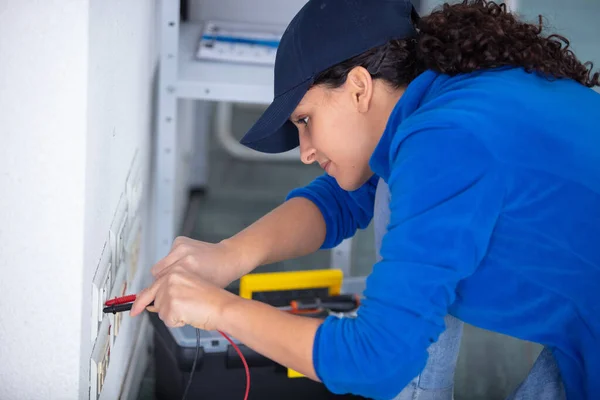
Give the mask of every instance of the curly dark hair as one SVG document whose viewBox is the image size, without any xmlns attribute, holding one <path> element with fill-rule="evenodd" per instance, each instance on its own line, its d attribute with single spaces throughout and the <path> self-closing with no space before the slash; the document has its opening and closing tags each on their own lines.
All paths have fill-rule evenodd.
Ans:
<svg viewBox="0 0 600 400">
<path fill-rule="evenodd" d="M 317 76 L 314 84 L 322 84 L 332 87 L 339 87 L 345 82 L 348 72 L 357 65 L 367 69 L 375 79 L 383 79 L 396 88 L 405 86 L 425 70 L 432 70 L 444 74 L 453 75 L 500 67 L 521 67 L 528 72 L 535 72 L 549 79 L 572 79 L 587 87 L 600 86 L 600 72 L 592 72 L 593 66 L 592 62 L 581 63 L 569 48 L 569 42 L 565 37 L 555 34 L 544 36 L 541 15 L 538 24 L 525 23 L 506 10 L 506 5 L 484 0 L 467 0 L 457 4 L 445 4 L 430 14 L 414 21 L 417 31 L 417 36 L 406 39 L 391 41 L 332 67 Z"/>
</svg>

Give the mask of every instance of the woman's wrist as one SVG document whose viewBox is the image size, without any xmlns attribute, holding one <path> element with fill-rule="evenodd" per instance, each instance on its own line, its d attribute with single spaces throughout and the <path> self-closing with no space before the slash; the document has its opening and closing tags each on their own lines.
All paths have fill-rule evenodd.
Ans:
<svg viewBox="0 0 600 400">
<path fill-rule="evenodd" d="M 256 248 L 252 248 L 252 246 L 247 246 L 244 241 L 239 235 L 235 235 L 227 239 L 221 241 L 220 244 L 226 248 L 228 253 L 232 256 L 232 260 L 233 268 L 229 270 L 234 275 L 231 280 L 231 282 L 250 272 L 261 264 L 260 257 Z"/>
<path fill-rule="evenodd" d="M 231 293 L 227 292 L 226 297 L 219 308 L 218 316 L 218 320 L 216 324 L 218 330 L 234 335 L 236 328 L 235 324 L 240 321 L 235 321 L 239 308 L 243 307 L 243 303 L 248 301 L 248 300 Z"/>
</svg>

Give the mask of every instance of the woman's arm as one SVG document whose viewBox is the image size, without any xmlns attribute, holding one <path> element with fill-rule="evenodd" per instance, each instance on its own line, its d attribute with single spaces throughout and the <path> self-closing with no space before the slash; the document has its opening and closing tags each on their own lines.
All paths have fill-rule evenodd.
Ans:
<svg viewBox="0 0 600 400">
<path fill-rule="evenodd" d="M 277 262 L 310 254 L 320 248 L 332 248 L 346 238 L 353 236 L 357 229 L 366 228 L 372 219 L 376 185 L 378 178 L 374 176 L 355 192 L 348 192 L 340 188 L 335 179 L 327 175 L 322 175 L 305 187 L 294 190 L 290 193 L 286 202 L 244 230 L 224 242 L 240 250 L 242 256 L 248 262 L 237 278 L 249 272 L 257 266 Z"/>
<path fill-rule="evenodd" d="M 257 352 L 314 380 L 318 380 L 313 364 L 313 344 L 316 333 L 322 321 L 321 319 L 297 316 L 284 312 L 265 304 L 256 301 L 239 298 L 225 307 L 217 325 L 219 330 L 226 332 Z"/>
<path fill-rule="evenodd" d="M 152 269 L 152 273 L 157 279 L 166 273 L 170 268 L 178 265 L 223 288 L 233 281 L 250 272 L 258 266 L 307 255 L 321 248 L 331 248 L 354 234 L 357 229 L 367 227 L 372 217 L 376 177 L 370 180 L 357 191 L 349 193 L 340 188 L 332 177 L 323 174 L 307 186 L 293 191 L 288 197 L 287 201 L 236 235 L 217 244 L 203 242 L 184 237 L 177 237 L 169 254 L 158 262 Z"/>
<path fill-rule="evenodd" d="M 281 205 L 236 235 L 219 243 L 209 243 L 185 237 L 177 237 L 169 254 L 154 265 L 151 272 L 157 280 L 175 266 L 179 266 L 220 287 L 225 287 L 260 265 L 300 256 L 316 251 L 324 241 L 326 228 L 325 221 L 321 213 L 314 203 L 304 198 L 295 198 Z"/>
<path fill-rule="evenodd" d="M 224 242 L 232 248 L 238 249 L 240 257 L 245 261 L 241 270 L 235 272 L 238 278 L 248 273 L 257 266 L 277 262 L 310 254 L 318 250 L 323 243 L 326 235 L 326 226 L 324 217 L 316 205 L 305 198 L 294 198 L 287 201 L 264 216 L 248 227 Z"/>
</svg>

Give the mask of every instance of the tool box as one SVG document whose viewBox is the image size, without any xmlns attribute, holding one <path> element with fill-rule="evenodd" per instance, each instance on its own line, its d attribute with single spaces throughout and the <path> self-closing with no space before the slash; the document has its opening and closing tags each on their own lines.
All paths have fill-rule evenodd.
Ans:
<svg viewBox="0 0 600 400">
<path fill-rule="evenodd" d="M 246 381 L 245 372 L 241 359 L 227 340 L 216 331 L 200 331 L 200 347 L 196 368 L 187 398 L 207 400 L 241 400 L 244 396 Z M 154 328 L 153 349 L 153 357 L 155 365 L 155 400 L 169 400 L 181 398 L 187 383 L 196 352 L 196 329 L 190 326 L 172 329 L 165 326 L 156 314 L 151 313 L 150 319 Z M 252 274 L 240 280 L 239 296 L 256 299 L 278 307 L 287 305 L 293 300 L 300 301 L 338 295 L 341 287 L 341 272 L 334 270 L 283 272 L 264 274 Z M 245 357 L 250 370 L 251 380 L 249 399 L 270 399 L 303 400 L 307 399 L 358 400 L 364 397 L 348 395 L 335 395 L 328 391 L 322 383 L 313 381 L 266 358 L 232 338 Z"/>
</svg>

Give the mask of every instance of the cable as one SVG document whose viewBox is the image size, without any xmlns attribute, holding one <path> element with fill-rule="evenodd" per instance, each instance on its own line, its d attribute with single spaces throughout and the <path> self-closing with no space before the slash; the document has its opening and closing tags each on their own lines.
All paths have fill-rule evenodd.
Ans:
<svg viewBox="0 0 600 400">
<path fill-rule="evenodd" d="M 196 351 L 194 360 L 192 366 L 189 379 L 187 384 L 183 395 L 182 400 L 185 400 L 193 379 L 199 353 L 200 347 L 200 331 L 197 327 L 196 330 Z"/>
<path fill-rule="evenodd" d="M 250 385 L 250 374 L 248 365 L 246 360 L 238 346 L 223 332 L 219 331 L 219 332 L 233 347 L 237 353 L 240 357 L 244 366 L 246 375 L 246 389 L 245 393 L 244 400 L 248 400 Z M 200 330 L 196 327 L 196 354 L 192 366 L 189 379 L 187 384 L 183 395 L 182 400 L 185 400 L 193 379 L 194 374 L 199 353 L 200 345 Z"/>
<path fill-rule="evenodd" d="M 246 375 L 246 389 L 245 393 L 244 400 L 248 400 L 250 385 L 250 374 L 248 365 L 245 358 L 242 353 L 241 351 L 235 343 L 224 333 L 220 331 L 219 332 L 233 347 L 237 353 L 240 357 L 244 366 Z"/>
</svg>

